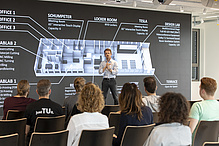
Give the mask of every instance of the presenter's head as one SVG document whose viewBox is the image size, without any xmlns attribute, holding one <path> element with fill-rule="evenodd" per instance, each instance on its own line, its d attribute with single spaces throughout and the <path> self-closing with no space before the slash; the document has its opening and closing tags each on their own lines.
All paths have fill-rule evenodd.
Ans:
<svg viewBox="0 0 219 146">
<path fill-rule="evenodd" d="M 214 99 L 214 94 L 217 88 L 217 85 L 216 80 L 213 79 L 208 77 L 203 77 L 201 80 L 200 88 L 199 93 L 201 97 L 205 100 Z"/>
<path fill-rule="evenodd" d="M 144 83 L 144 87 L 145 91 L 148 95 L 155 94 L 156 95 L 157 86 L 156 83 L 156 79 L 152 76 L 148 76 L 150 77 L 145 77 L 143 81 Z"/>
<path fill-rule="evenodd" d="M 51 93 L 51 82 L 47 79 L 43 79 L 39 81 L 38 80 L 37 87 L 36 91 L 39 96 L 39 99 L 44 98 L 49 98 L 49 96 Z"/>
<path fill-rule="evenodd" d="M 189 113 L 189 105 L 187 100 L 182 94 L 178 93 L 170 92 L 168 92 L 161 96 L 161 97 L 159 101 L 159 107 L 158 120 L 159 123 L 171 123 L 175 122 L 180 123 L 185 125 L 188 124 L 187 121 Z"/>
<path fill-rule="evenodd" d="M 141 120 L 143 116 L 142 113 L 142 109 L 141 109 L 144 104 L 142 100 L 142 95 L 138 88 L 136 84 L 132 83 L 125 83 L 122 88 L 121 93 L 119 96 L 119 103 L 121 111 L 122 112 L 123 112 L 130 115 L 134 114 L 138 114 L 137 115 L 139 121 Z"/>
<path fill-rule="evenodd" d="M 74 79 L 74 87 L 77 93 L 81 92 L 81 91 L 84 86 L 86 82 L 86 80 L 82 77 L 78 77 Z"/>
<path fill-rule="evenodd" d="M 19 81 L 19 82 L 17 86 L 17 95 L 20 96 L 24 97 L 28 97 L 30 88 L 29 82 L 26 80 L 23 80 Z"/>
<path fill-rule="evenodd" d="M 86 84 L 80 93 L 77 103 L 78 103 L 77 108 L 82 112 L 101 112 L 104 106 L 104 98 L 102 92 L 98 86 L 94 84 L 89 82 L 90 83 Z"/>
<path fill-rule="evenodd" d="M 104 54 L 106 58 L 106 60 L 110 61 L 109 60 L 111 59 L 112 53 L 111 49 L 108 48 L 104 50 Z"/>
</svg>

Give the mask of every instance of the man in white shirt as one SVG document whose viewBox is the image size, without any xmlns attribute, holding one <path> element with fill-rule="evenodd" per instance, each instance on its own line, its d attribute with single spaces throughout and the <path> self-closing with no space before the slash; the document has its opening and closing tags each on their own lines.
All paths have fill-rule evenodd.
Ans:
<svg viewBox="0 0 219 146">
<path fill-rule="evenodd" d="M 104 50 L 104 55 L 105 53 L 106 60 L 105 60 L 100 63 L 99 70 L 99 74 L 103 74 L 102 89 L 105 100 L 106 100 L 108 91 L 110 87 L 110 90 L 112 94 L 114 101 L 114 105 L 116 105 L 118 104 L 118 100 L 116 88 L 117 88 L 116 81 L 115 79 L 118 72 L 118 65 L 116 61 L 111 58 L 112 54 L 111 49 L 108 48 Z"/>
<path fill-rule="evenodd" d="M 147 106 L 151 108 L 152 112 L 159 112 L 159 108 L 158 103 L 160 97 L 161 96 L 157 95 L 156 94 L 157 87 L 155 78 L 152 76 L 148 76 L 150 77 L 145 77 L 143 81 L 144 83 L 144 88 L 147 95 L 148 96 L 144 96 L 143 99 L 142 99 L 146 106 Z"/>
</svg>

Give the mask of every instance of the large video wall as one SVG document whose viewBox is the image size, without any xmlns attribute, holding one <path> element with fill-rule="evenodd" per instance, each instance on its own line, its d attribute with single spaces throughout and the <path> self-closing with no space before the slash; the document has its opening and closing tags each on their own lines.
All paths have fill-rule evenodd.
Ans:
<svg viewBox="0 0 219 146">
<path fill-rule="evenodd" d="M 158 94 L 162 94 L 168 91 L 181 92 L 189 101 L 191 94 L 191 14 L 186 14 L 156 11 L 92 5 L 40 1 L 20 0 L 9 0 L 1 2 L 0 10 L 0 116 L 2 112 L 3 103 L 5 98 L 16 94 L 16 86 L 19 80 L 26 79 L 30 82 L 31 90 L 29 97 L 37 99 L 36 91 L 35 93 L 37 81 L 44 78 L 49 79 L 52 83 L 52 90 L 51 99 L 63 105 L 64 98 L 74 94 L 73 81 L 75 77 L 82 76 L 88 81 L 92 81 L 101 86 L 102 76 L 98 74 L 99 63 L 104 60 L 104 49 L 111 48 L 113 54 L 112 58 L 116 60 L 119 66 L 117 78 L 118 94 L 125 82 L 135 82 L 144 95 L 143 81 L 144 76 L 155 76 L 158 84 Z M 107 104 L 113 103 L 110 97 L 107 100 Z"/>
</svg>

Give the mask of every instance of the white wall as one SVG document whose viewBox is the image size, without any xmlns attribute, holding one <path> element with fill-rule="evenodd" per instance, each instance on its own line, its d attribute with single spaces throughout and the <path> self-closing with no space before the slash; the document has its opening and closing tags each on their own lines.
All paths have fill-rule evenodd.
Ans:
<svg viewBox="0 0 219 146">
<path fill-rule="evenodd" d="M 210 77 L 216 79 L 219 88 L 219 26 L 216 21 L 212 22 L 206 22 L 198 26 L 194 27 L 195 28 L 200 28 L 201 33 L 199 34 L 201 35 L 200 42 L 201 42 L 200 45 L 201 48 L 200 53 L 200 78 L 205 77 L 203 76 Z M 199 86 L 200 82 L 196 81 L 194 82 L 192 82 L 192 100 L 199 100 L 201 99 L 199 95 Z M 215 96 L 216 99 L 219 99 L 219 91 L 216 91 Z"/>
</svg>

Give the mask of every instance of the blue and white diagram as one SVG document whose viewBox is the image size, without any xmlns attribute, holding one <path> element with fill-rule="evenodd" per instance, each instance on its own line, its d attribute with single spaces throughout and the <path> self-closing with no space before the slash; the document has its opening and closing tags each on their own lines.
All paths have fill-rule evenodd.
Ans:
<svg viewBox="0 0 219 146">
<path fill-rule="evenodd" d="M 105 60 L 104 51 L 106 48 L 110 48 L 112 51 L 112 58 L 118 62 L 118 75 L 126 76 L 135 75 L 153 75 L 155 70 L 152 65 L 149 48 L 150 43 L 135 42 L 121 41 L 114 41 L 92 40 L 87 40 L 65 39 L 55 39 L 41 38 L 40 41 L 36 57 L 34 69 L 36 76 L 79 76 L 80 74 L 84 76 L 97 76 L 99 75 L 98 71 L 101 61 Z"/>
</svg>

